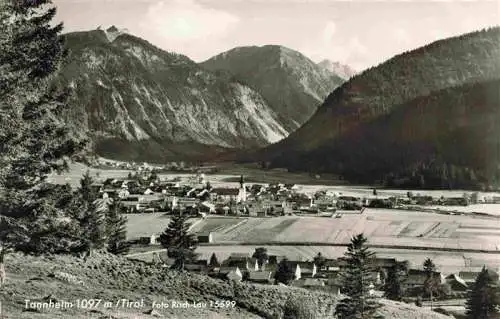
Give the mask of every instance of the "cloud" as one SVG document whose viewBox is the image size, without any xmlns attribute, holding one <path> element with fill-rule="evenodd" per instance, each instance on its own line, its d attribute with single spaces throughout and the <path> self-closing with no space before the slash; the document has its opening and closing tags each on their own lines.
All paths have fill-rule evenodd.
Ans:
<svg viewBox="0 0 500 319">
<path fill-rule="evenodd" d="M 331 42 L 334 35 L 336 31 L 336 24 L 334 21 L 330 20 L 331 21 L 328 21 L 323 31 L 323 40 L 326 44 L 327 43 Z"/>
<path fill-rule="evenodd" d="M 213 40 L 225 35 L 231 27 L 239 21 L 238 17 L 227 12 L 206 7 L 192 0 L 170 0 L 168 1 L 161 1 L 151 4 L 141 25 L 143 29 L 155 33 L 156 37 L 176 43 L 194 41 L 192 40 L 204 41 Z"/>
<path fill-rule="evenodd" d="M 354 68 L 361 70 L 370 64 L 370 60 L 371 56 L 368 49 L 357 36 L 346 37 L 342 35 L 342 32 L 338 32 L 336 22 L 332 20 L 327 20 L 322 26 L 318 34 L 319 36 L 310 38 L 304 45 L 298 47 L 297 49 L 312 59 L 318 62 L 324 59 L 327 59 L 349 65 Z"/>
<path fill-rule="evenodd" d="M 397 41 L 404 46 L 406 46 L 411 45 L 412 41 L 412 38 L 410 34 L 406 28 L 398 27 L 397 27 L 393 29 L 394 36 L 396 40 Z"/>
</svg>

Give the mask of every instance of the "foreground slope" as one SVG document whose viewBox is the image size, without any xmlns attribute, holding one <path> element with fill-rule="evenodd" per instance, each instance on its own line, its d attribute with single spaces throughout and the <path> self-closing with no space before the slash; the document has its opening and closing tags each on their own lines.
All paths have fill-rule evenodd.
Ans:
<svg viewBox="0 0 500 319">
<path fill-rule="evenodd" d="M 123 33 L 113 27 L 107 30 L 71 33 L 64 36 L 70 54 L 59 80 L 73 88 L 72 109 L 66 119 L 76 124 L 83 130 L 90 131 L 98 149 L 111 149 L 118 152 L 128 148 L 135 149 L 137 155 L 146 155 L 152 150 L 160 157 L 185 153 L 190 149 L 201 145 L 199 154 L 209 149 L 206 145 L 226 148 L 263 146 L 281 139 L 289 133 L 279 121 L 277 116 L 261 95 L 247 86 L 218 76 L 202 68 L 185 56 L 164 51 L 139 38 Z M 149 147 L 140 148 L 142 142 Z"/>
<path fill-rule="evenodd" d="M 269 147 L 265 152 L 268 157 L 275 158 L 274 164 L 301 170 L 312 169 L 323 171 L 336 171 L 351 177 L 358 177 L 371 171 L 379 178 L 393 171 L 405 170 L 421 162 L 430 161 L 439 157 L 452 164 L 486 171 L 498 158 L 491 138 L 480 140 L 497 129 L 494 121 L 490 121 L 489 116 L 497 116 L 498 96 L 494 81 L 500 78 L 500 27 L 487 30 L 439 41 L 413 51 L 399 55 L 378 66 L 354 77 L 331 94 L 310 121 L 283 141 Z M 479 150 L 477 156 L 467 155 L 463 158 L 458 155 Z M 372 182 L 374 176 L 369 176 Z M 449 88 L 453 91 L 444 91 Z"/>
<path fill-rule="evenodd" d="M 227 74 L 232 78 L 248 85 L 260 93 L 279 116 L 288 130 L 295 130 L 308 120 L 329 93 L 344 81 L 341 77 L 316 64 L 308 58 L 298 52 L 282 46 L 274 45 L 238 47 L 218 55 L 200 64 L 208 70 L 223 72 Z"/>
<path fill-rule="evenodd" d="M 96 254 L 87 260 L 64 256 L 40 257 L 15 255 L 8 255 L 6 261 L 7 281 L 0 293 L 5 318 L 69 318 L 152 318 L 157 317 L 146 314 L 151 308 L 152 301 L 163 302 L 169 304 L 173 301 L 206 302 L 213 300 L 223 300 L 236 301 L 236 308 L 176 308 L 158 309 L 157 312 L 165 318 L 280 318 L 283 306 L 290 295 L 303 299 L 308 298 L 317 311 L 317 319 L 332 318 L 337 297 L 326 293 L 308 291 L 303 289 L 245 284 L 230 285 L 226 282 L 199 275 L 176 272 L 105 254 Z M 102 306 L 89 308 L 46 309 L 40 310 L 26 309 L 26 299 L 33 301 L 67 301 L 76 303 L 77 299 L 94 299 L 115 302 L 122 299 L 137 301 L 144 299 L 144 307 L 137 308 L 114 306 L 106 309 Z M 414 319 L 443 319 L 447 317 L 414 306 L 382 300 L 384 306 L 380 312 L 387 318 Z M 72 274 L 75 278 L 63 274 Z"/>
</svg>

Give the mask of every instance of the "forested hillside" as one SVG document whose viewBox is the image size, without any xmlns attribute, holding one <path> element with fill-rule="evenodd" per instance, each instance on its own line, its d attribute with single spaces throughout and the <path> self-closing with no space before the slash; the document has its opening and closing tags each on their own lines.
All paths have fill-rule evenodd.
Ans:
<svg viewBox="0 0 500 319">
<path fill-rule="evenodd" d="M 407 178 L 420 170 L 429 171 L 428 165 L 443 167 L 441 161 L 447 165 L 437 177 L 428 176 L 426 186 L 444 186 L 459 187 L 449 175 L 448 171 L 461 172 L 456 174 L 467 175 L 470 170 L 484 183 L 491 181 L 491 174 L 499 161 L 494 133 L 498 129 L 493 119 L 498 113 L 498 81 L 500 73 L 500 28 L 489 29 L 435 42 L 419 49 L 399 55 L 376 67 L 357 75 L 330 94 L 318 111 L 305 125 L 284 140 L 265 149 L 263 159 L 273 159 L 273 166 L 302 170 L 325 171 L 339 173 L 352 180 L 370 182 L 387 179 L 390 174 Z"/>
</svg>

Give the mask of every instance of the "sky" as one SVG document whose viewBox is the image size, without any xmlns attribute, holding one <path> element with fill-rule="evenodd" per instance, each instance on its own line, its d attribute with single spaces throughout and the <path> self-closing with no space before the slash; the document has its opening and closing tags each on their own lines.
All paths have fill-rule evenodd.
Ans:
<svg viewBox="0 0 500 319">
<path fill-rule="evenodd" d="M 99 25 L 105 28 L 112 25 L 126 29 L 131 34 L 145 39 L 162 49 L 183 54 L 198 62 L 238 46 L 263 45 L 271 44 L 282 45 L 301 52 L 316 62 L 327 59 L 345 64 L 359 71 L 378 64 L 395 55 L 443 38 L 461 34 L 500 24 L 500 0 L 335 0 L 52 0 L 58 9 L 57 20 L 64 22 L 66 32 L 96 29 Z"/>
</svg>

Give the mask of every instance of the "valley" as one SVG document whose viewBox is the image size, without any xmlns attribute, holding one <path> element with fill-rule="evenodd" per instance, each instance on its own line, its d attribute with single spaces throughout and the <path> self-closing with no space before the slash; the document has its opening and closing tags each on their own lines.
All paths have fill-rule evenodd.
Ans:
<svg viewBox="0 0 500 319">
<path fill-rule="evenodd" d="M 154 0 L 142 1 L 46 0 L 42 1 L 0 1 L 0 115 L 0 319 L 72 318 L 119 319 L 187 318 L 298 319 L 364 318 L 369 319 L 500 319 L 500 49 L 500 22 L 495 1 L 310 1 L 270 1 Z"/>
</svg>

